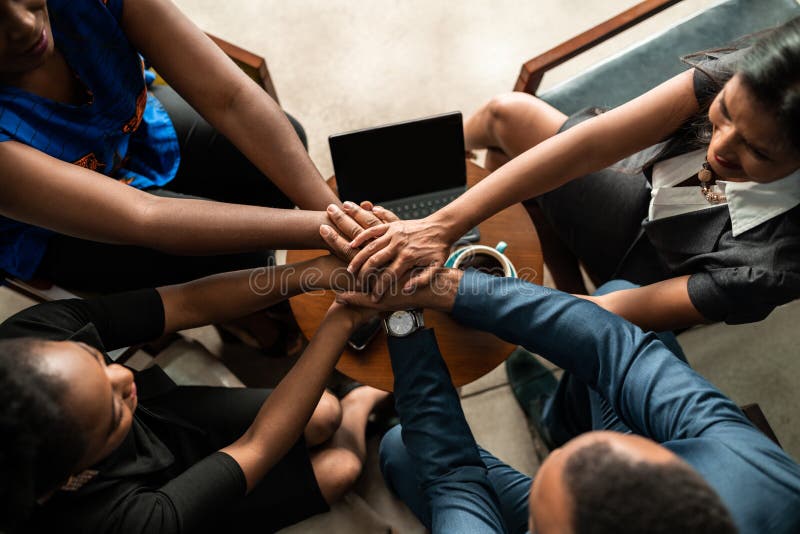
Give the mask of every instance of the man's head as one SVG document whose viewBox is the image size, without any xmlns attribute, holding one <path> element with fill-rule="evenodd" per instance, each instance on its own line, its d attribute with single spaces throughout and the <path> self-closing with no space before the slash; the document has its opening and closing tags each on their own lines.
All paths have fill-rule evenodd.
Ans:
<svg viewBox="0 0 800 534">
<path fill-rule="evenodd" d="M 727 534 L 736 532 L 732 518 L 713 489 L 687 464 L 669 450 L 651 440 L 638 436 L 606 431 L 584 433 L 552 453 L 541 466 L 532 486 L 529 501 L 531 534 L 570 533 L 574 534 L 635 533 Z"/>
</svg>

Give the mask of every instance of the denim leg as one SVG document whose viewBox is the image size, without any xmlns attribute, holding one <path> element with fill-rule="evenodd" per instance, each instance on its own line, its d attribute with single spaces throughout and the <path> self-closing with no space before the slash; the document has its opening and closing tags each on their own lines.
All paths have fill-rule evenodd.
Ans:
<svg viewBox="0 0 800 534">
<path fill-rule="evenodd" d="M 414 472 L 414 464 L 402 440 L 400 425 L 390 430 L 382 440 L 379 453 L 380 467 L 388 487 L 406 504 L 422 523 L 429 527 L 431 523 L 430 516 L 421 494 Z M 501 514 L 509 533 L 527 533 L 529 509 L 528 502 L 532 479 L 505 464 L 483 448 L 479 448 L 481 458 L 488 471 L 489 480 L 498 496 Z"/>
<path fill-rule="evenodd" d="M 509 533 L 520 534 L 528 532 L 529 508 L 528 504 L 532 481 L 531 477 L 521 473 L 503 462 L 484 449 L 480 448 L 481 457 L 488 470 L 489 479 L 498 497 L 503 518 Z"/>
<path fill-rule="evenodd" d="M 402 424 L 401 437 L 411 462 L 423 503 L 429 513 L 418 513 L 418 517 L 435 533 L 506 533 L 497 497 L 489 480 L 488 473 L 462 411 L 459 399 L 441 355 L 432 330 L 423 330 L 404 338 L 389 338 L 389 345 L 395 381 L 394 388 L 396 407 Z M 389 475 L 395 487 L 401 486 L 398 477 Z M 406 480 L 402 485 L 404 492 L 407 485 Z M 385 451 L 389 452 L 391 447 L 387 444 Z M 418 503 L 413 504 L 419 510 Z"/>
<path fill-rule="evenodd" d="M 565 371 L 553 396 L 545 403 L 542 420 L 555 444 L 560 446 L 580 434 L 588 431 L 602 429 L 628 433 L 632 431 L 618 417 L 605 400 L 593 390 L 578 380 L 570 373 Z M 635 288 L 640 286 L 623 280 L 612 280 L 599 287 L 593 295 L 598 296 L 622 290 Z M 656 334 L 660 339 L 680 360 L 687 362 L 686 357 L 672 332 L 663 332 Z"/>
<path fill-rule="evenodd" d="M 402 441 L 401 426 L 397 425 L 388 431 L 381 440 L 379 451 L 379 465 L 385 481 L 390 490 L 403 501 L 421 522 L 429 527 L 431 523 L 429 510 L 421 495 L 415 472 L 414 463 Z"/>
</svg>

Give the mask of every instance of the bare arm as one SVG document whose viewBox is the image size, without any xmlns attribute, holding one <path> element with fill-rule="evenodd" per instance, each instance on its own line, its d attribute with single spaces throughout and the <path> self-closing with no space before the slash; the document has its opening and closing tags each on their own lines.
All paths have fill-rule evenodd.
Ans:
<svg viewBox="0 0 800 534">
<path fill-rule="evenodd" d="M 357 326 L 377 312 L 334 304 L 329 310 L 304 353 L 263 405 L 252 424 L 242 437 L 222 450 L 233 458 L 242 468 L 249 492 L 289 450 L 302 434 L 323 392 L 327 379 L 344 348 L 345 342 Z M 258 310 L 309 289 L 330 287 L 332 279 L 341 282 L 345 264 L 333 257 L 327 256 L 298 264 L 241 271 L 211 276 L 188 283 L 158 288 L 163 303 L 165 316 L 165 332 L 226 320 Z"/>
<path fill-rule="evenodd" d="M 300 263 L 271 267 L 263 267 L 214 275 L 185 283 L 157 288 L 164 306 L 165 320 L 164 333 L 235 319 L 265 308 L 306 291 L 329 289 L 333 282 L 346 285 L 339 289 L 345 289 L 350 277 L 344 276 L 346 264 L 332 256 L 324 256 Z"/>
<path fill-rule="evenodd" d="M 330 309 L 301 357 L 268 398 L 258 413 L 252 425 L 239 440 L 221 450 L 233 458 L 241 467 L 247 482 L 247 491 L 251 490 L 288 451 L 301 435 L 321 396 L 327 379 L 344 348 L 346 341 L 355 328 L 375 312 L 358 311 L 335 302 Z"/>
<path fill-rule="evenodd" d="M 673 133 L 687 119 L 699 110 L 693 87 L 693 69 L 674 77 L 641 96 L 623 105 L 573 127 L 536 145 L 496 171 L 432 217 L 450 228 L 449 235 L 456 239 L 473 226 L 514 203 L 543 194 L 556 188 L 573 179 L 604 168 L 638 151 L 658 143 Z"/>
<path fill-rule="evenodd" d="M 592 301 L 601 307 L 626 319 L 646 331 L 662 332 L 674 330 L 708 322 L 692 303 L 688 291 L 688 275 L 636 288 L 618 291 L 600 296 L 575 295 L 581 298 Z"/>
<path fill-rule="evenodd" d="M 237 146 L 245 156 L 266 175 L 302 209 L 323 210 L 329 204 L 338 203 L 338 199 L 327 186 L 309 157 L 290 123 L 278 105 L 256 84 L 239 69 L 230 59 L 169 0 L 138 0 L 125 3 L 122 16 L 122 27 L 133 45 L 142 52 L 165 79 L 202 115 Z"/>
<path fill-rule="evenodd" d="M 641 96 L 615 109 L 582 123 L 535 146 L 500 168 L 450 204 L 427 218 L 419 221 L 400 221 L 371 228 L 358 236 L 351 244 L 356 247 L 365 246 L 349 265 L 361 277 L 389 264 L 384 277 L 398 279 L 413 266 L 441 265 L 451 244 L 470 228 L 508 206 L 551 190 L 575 178 L 603 168 L 629 155 L 663 140 L 700 108 L 693 91 L 693 69 L 671 79 Z M 377 295 L 384 285 L 379 283 L 375 285 Z"/>
<path fill-rule="evenodd" d="M 205 255 L 228 253 L 269 248 L 326 248 L 317 229 L 328 220 L 326 213 L 244 206 L 207 201 L 158 197 L 123 184 L 101 174 L 61 161 L 20 143 L 8 141 L 0 143 L 0 215 L 76 237 L 103 242 L 147 247 L 174 254 Z"/>
</svg>

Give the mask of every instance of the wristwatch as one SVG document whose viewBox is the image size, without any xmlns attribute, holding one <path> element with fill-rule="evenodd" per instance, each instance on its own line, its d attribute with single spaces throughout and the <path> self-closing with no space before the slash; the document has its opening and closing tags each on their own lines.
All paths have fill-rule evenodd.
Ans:
<svg viewBox="0 0 800 534">
<path fill-rule="evenodd" d="M 384 320 L 384 326 L 388 335 L 394 337 L 406 337 L 424 327 L 423 315 L 422 310 L 404 310 L 393 312 L 389 317 Z"/>
</svg>

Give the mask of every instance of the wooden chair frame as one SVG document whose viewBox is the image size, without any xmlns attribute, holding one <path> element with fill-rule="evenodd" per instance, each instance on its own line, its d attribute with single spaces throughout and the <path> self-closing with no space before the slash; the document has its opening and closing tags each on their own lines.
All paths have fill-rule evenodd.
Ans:
<svg viewBox="0 0 800 534">
<path fill-rule="evenodd" d="M 513 90 L 535 94 L 546 72 L 592 48 L 645 20 L 676 4 L 682 0 L 645 0 L 623 12 L 601 23 L 563 43 L 527 61 L 523 66 Z"/>
</svg>

